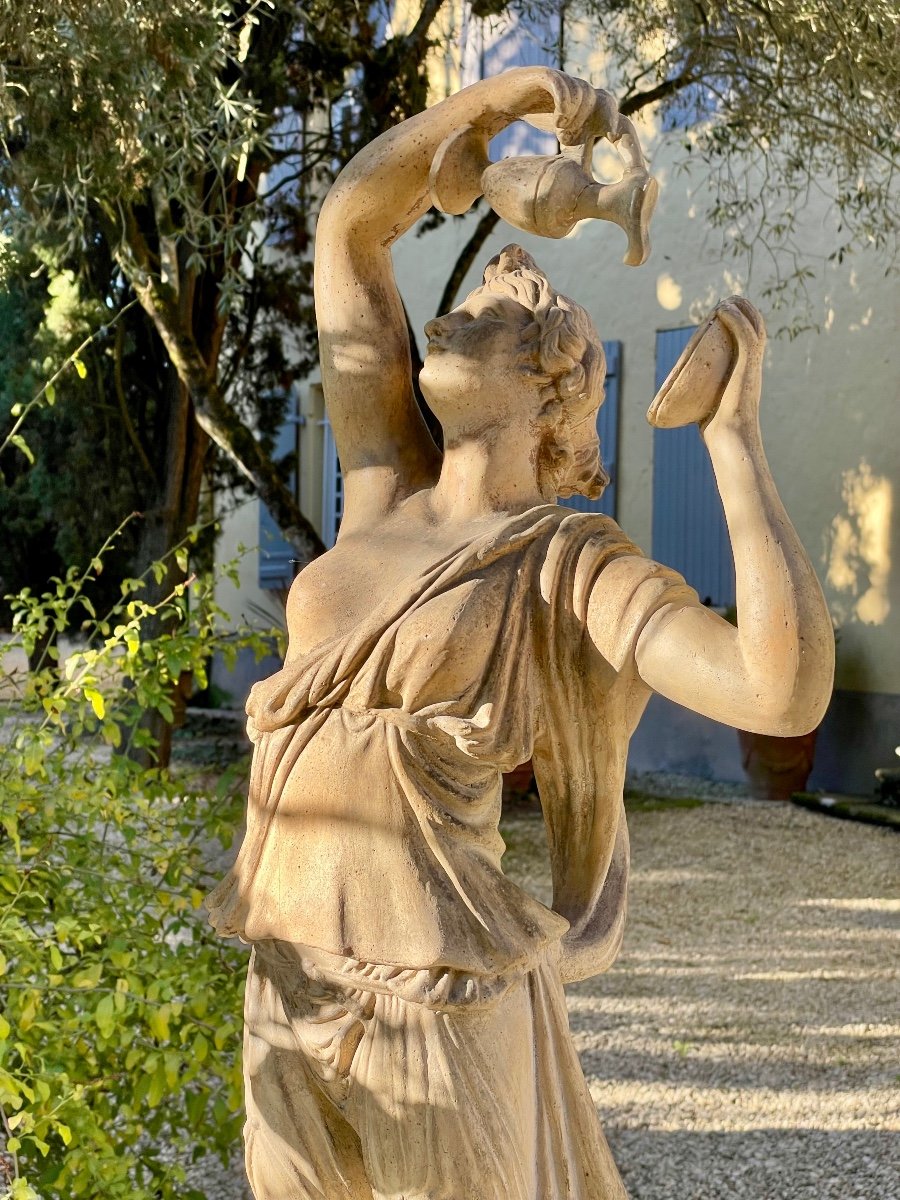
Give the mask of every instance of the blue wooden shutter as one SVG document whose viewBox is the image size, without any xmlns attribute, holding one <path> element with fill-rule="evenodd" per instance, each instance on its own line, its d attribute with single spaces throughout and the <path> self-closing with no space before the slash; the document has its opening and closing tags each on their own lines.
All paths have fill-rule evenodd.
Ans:
<svg viewBox="0 0 900 1200">
<path fill-rule="evenodd" d="M 327 416 L 322 424 L 323 434 L 323 485 L 322 508 L 322 540 L 327 549 L 335 544 L 343 513 L 343 479 L 332 430 Z"/>
<path fill-rule="evenodd" d="M 722 507 L 709 458 L 695 425 L 684 428 L 654 431 L 653 506 L 652 551 L 654 559 L 677 569 L 704 599 L 718 607 L 727 607 L 735 603 L 734 564 Z M 656 333 L 656 389 L 660 387 L 693 333 L 695 326 Z"/>
<path fill-rule="evenodd" d="M 465 5 L 458 37 L 460 57 L 460 80 L 463 86 L 501 73 L 509 68 L 524 66 L 559 66 L 560 15 L 555 12 L 529 14 L 505 10 L 503 14 L 482 18 L 473 16 Z M 521 121 L 516 121 L 497 135 L 490 143 L 490 156 L 493 161 L 520 155 L 554 155 L 559 147 L 554 135 L 534 128 Z"/>
<path fill-rule="evenodd" d="M 261 502 L 259 512 L 259 586 L 263 589 L 286 589 L 290 587 L 295 574 L 294 549 L 283 537 L 279 527 L 267 508 Z M 273 457 L 278 460 L 288 457 L 296 464 L 298 419 L 296 409 L 296 395 L 293 391 L 289 397 L 284 421 L 278 432 L 273 450 Z M 296 493 L 296 468 L 291 474 L 288 486 L 292 492 Z"/>
<path fill-rule="evenodd" d="M 607 364 L 606 395 L 597 415 L 597 427 L 603 463 L 612 480 L 599 500 L 593 501 L 581 496 L 570 496 L 560 502 L 566 506 L 584 512 L 598 512 L 616 518 L 616 473 L 618 446 L 618 426 L 621 373 L 621 341 L 604 341 L 603 346 Z"/>
</svg>

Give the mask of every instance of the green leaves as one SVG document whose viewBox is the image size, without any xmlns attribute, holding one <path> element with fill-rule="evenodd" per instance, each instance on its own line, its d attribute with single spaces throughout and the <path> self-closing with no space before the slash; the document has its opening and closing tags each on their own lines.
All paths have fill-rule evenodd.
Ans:
<svg viewBox="0 0 900 1200">
<path fill-rule="evenodd" d="M 93 988 L 99 983 L 103 970 L 102 963 L 95 963 L 86 970 L 80 972 L 71 979 L 71 986 L 76 989 L 83 988 Z"/>
<path fill-rule="evenodd" d="M 100 209 L 113 221 L 151 187 L 175 206 L 180 214 L 179 237 L 200 250 L 229 236 L 234 217 L 204 203 L 204 178 L 216 194 L 223 194 L 236 175 L 244 145 L 252 154 L 261 146 L 273 113 L 263 113 L 247 85 L 245 61 L 257 16 L 268 8 L 252 0 L 239 23 L 225 6 L 177 0 L 150 7 L 134 0 L 104 0 L 66 6 L 64 21 L 54 7 L 11 0 L 0 20 L 0 58 L 7 66 L 0 85 L 0 132 L 17 147 L 6 166 L 7 188 L 28 196 L 28 203 L 11 206 L 18 224 L 72 250 L 90 243 L 95 231 L 91 215 Z"/>
<path fill-rule="evenodd" d="M 99 720 L 103 720 L 105 713 L 105 702 L 101 693 L 95 688 L 86 687 L 84 690 L 84 696 L 90 702 L 93 712 Z"/>
<path fill-rule="evenodd" d="M 103 553 L 87 572 L 67 571 L 39 597 L 27 591 L 14 598 L 14 638 L 0 645 L 0 662 L 55 623 L 68 628 L 73 610 L 89 614 L 77 649 L 56 667 L 50 662 L 27 677 L 21 701 L 4 711 L 4 752 L 0 760 L 0 1102 L 11 1128 L 6 1150 L 18 1158 L 19 1190 L 1 1196 L 127 1200 L 176 1200 L 194 1194 L 158 1151 L 163 1144 L 182 1162 L 203 1151 L 227 1157 L 239 1148 L 241 1086 L 238 1019 L 245 960 L 242 952 L 219 942 L 198 906 L 217 873 L 201 850 L 228 842 L 243 805 L 240 776 L 233 774 L 200 789 L 160 769 L 143 770 L 116 749 L 134 744 L 147 706 L 171 711 L 173 684 L 185 671 L 200 673 L 206 659 L 227 638 L 208 578 L 192 582 L 190 607 L 174 594 L 157 607 L 140 600 L 140 580 L 129 580 L 113 612 L 98 615 L 79 603 L 85 581 L 102 566 Z M 151 637 L 147 628 L 163 609 L 169 617 L 167 635 Z"/>
<path fill-rule="evenodd" d="M 30 464 L 34 464 L 35 460 L 34 454 L 21 434 L 13 433 L 8 436 L 7 442 L 20 450 L 25 456 Z"/>
<path fill-rule="evenodd" d="M 94 1018 L 101 1036 L 106 1039 L 112 1038 L 115 1029 L 116 1019 L 114 1000 L 110 993 L 102 997 L 94 1012 Z"/>
<path fill-rule="evenodd" d="M 39 1196 L 25 1179 L 20 1177 L 13 1181 L 9 1193 L 10 1200 L 40 1200 Z"/>
</svg>

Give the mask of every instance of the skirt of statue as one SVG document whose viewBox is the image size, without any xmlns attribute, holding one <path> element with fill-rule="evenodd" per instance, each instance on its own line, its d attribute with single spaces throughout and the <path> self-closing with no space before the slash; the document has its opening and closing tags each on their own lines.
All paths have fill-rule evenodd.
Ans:
<svg viewBox="0 0 900 1200">
<path fill-rule="evenodd" d="M 245 1139 L 247 1171 L 256 1200 L 624 1200 L 627 1196 L 603 1135 L 570 1035 L 564 997 L 553 951 L 529 970 L 484 980 L 452 971 L 418 971 L 342 959 L 288 943 L 264 942 L 254 947 L 246 994 L 244 1064 L 247 1116 Z"/>
</svg>

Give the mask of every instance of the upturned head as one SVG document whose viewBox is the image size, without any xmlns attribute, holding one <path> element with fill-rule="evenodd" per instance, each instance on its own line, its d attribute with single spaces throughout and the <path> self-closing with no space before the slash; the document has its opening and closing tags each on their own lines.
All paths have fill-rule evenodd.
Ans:
<svg viewBox="0 0 900 1200">
<path fill-rule="evenodd" d="M 456 309 L 424 326 L 428 344 L 420 381 L 423 394 L 442 426 L 447 448 L 471 438 L 481 439 L 501 433 L 510 434 L 510 446 L 516 445 L 524 431 L 532 443 L 538 489 L 545 495 L 599 497 L 609 480 L 601 464 L 595 414 L 603 400 L 606 365 L 600 338 L 587 311 L 556 291 L 531 256 L 519 246 L 510 245 L 487 264 L 483 282 Z"/>
</svg>

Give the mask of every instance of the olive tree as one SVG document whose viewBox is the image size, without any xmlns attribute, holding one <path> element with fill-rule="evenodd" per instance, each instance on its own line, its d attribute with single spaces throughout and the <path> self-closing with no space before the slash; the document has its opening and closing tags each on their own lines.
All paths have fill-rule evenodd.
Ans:
<svg viewBox="0 0 900 1200">
<path fill-rule="evenodd" d="M 900 15 L 892 0 L 804 0 L 562 0 L 549 27 L 557 61 L 564 63 L 582 47 L 600 45 L 606 67 L 603 83 L 615 92 L 626 115 L 652 106 L 663 126 L 689 128 L 683 139 L 682 167 L 698 161 L 706 178 L 707 218 L 728 232 L 727 249 L 749 261 L 761 251 L 766 275 L 762 288 L 771 309 L 784 308 L 785 330 L 796 333 L 805 321 L 805 282 L 817 266 L 796 237 L 811 193 L 830 201 L 837 233 L 829 256 L 838 260 L 864 246 L 876 248 L 888 264 L 897 256 L 898 196 L 895 179 L 900 149 Z M 498 217 L 489 210 L 483 214 L 449 278 L 440 302 L 447 309 Z"/>
</svg>

